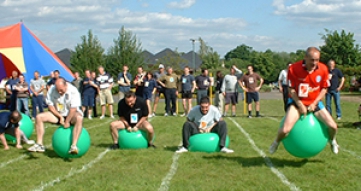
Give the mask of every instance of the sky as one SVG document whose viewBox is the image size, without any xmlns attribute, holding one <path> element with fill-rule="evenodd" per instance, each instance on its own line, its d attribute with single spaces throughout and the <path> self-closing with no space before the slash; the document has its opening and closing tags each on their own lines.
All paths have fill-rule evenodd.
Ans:
<svg viewBox="0 0 361 191">
<path fill-rule="evenodd" d="M 251 47 L 257 51 L 264 51 L 268 49 L 278 52 L 294 52 L 300 49 L 304 50 L 310 46 L 323 46 L 322 34 L 326 34 L 325 29 L 340 32 L 344 30 L 353 34 L 357 44 L 361 42 L 361 0 L 168 0 L 34 0 L 0 0 L 0 27 L 11 25 L 23 21 L 26 27 L 30 30 L 54 52 L 67 48 L 74 50 L 76 45 L 81 42 L 80 37 L 87 34 L 89 28 L 97 36 L 105 50 L 114 45 L 113 40 L 118 38 L 119 31 L 123 25 L 127 30 L 132 32 L 141 43 L 143 49 L 154 54 L 166 48 L 187 53 L 193 49 L 191 39 L 196 39 L 200 37 L 222 57 L 228 52 L 240 45 L 244 44 Z M 199 51 L 199 42 L 195 40 L 195 51 Z"/>
</svg>

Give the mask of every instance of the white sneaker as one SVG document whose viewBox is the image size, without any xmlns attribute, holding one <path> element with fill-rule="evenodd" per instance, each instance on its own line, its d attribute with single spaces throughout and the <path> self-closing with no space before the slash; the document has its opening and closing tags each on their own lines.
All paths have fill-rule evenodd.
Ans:
<svg viewBox="0 0 361 191">
<path fill-rule="evenodd" d="M 180 115 L 180 117 L 185 117 L 186 115 L 186 113 L 182 113 L 184 114 Z"/>
<path fill-rule="evenodd" d="M 78 154 L 78 150 L 77 146 L 74 145 L 73 144 L 68 152 L 69 154 L 73 154 L 74 155 Z"/>
<path fill-rule="evenodd" d="M 24 142 L 27 143 L 25 144 L 31 145 L 35 144 L 35 141 L 33 140 L 28 140 Z"/>
<path fill-rule="evenodd" d="M 270 154 L 272 154 L 276 152 L 278 148 L 279 144 L 278 142 L 274 141 L 271 145 L 269 149 Z"/>
<path fill-rule="evenodd" d="M 35 143 L 32 147 L 28 148 L 28 151 L 33 152 L 45 152 L 45 147 L 42 145 L 36 144 Z"/>
<path fill-rule="evenodd" d="M 175 113 L 173 113 L 173 116 L 177 116 L 177 114 Z"/>
<path fill-rule="evenodd" d="M 168 115 L 168 113 L 165 113 L 164 116 L 167 117 Z"/>
<path fill-rule="evenodd" d="M 92 120 L 92 118 L 89 114 L 88 119 L 91 120 Z"/>
<path fill-rule="evenodd" d="M 331 145 L 331 149 L 334 154 L 338 154 L 339 150 L 339 145 L 338 145 L 336 140 L 332 140 Z"/>
<path fill-rule="evenodd" d="M 153 116 L 154 115 L 150 114 L 149 113 L 148 118 L 152 118 Z"/>
<path fill-rule="evenodd" d="M 337 120 L 341 120 L 341 117 L 337 117 Z"/>
<path fill-rule="evenodd" d="M 100 119 L 104 119 L 105 117 L 106 116 L 101 116 Z"/>
<path fill-rule="evenodd" d="M 188 152 L 188 148 L 187 150 L 186 148 L 182 146 L 181 148 L 176 151 L 176 153 L 181 153 Z"/>
<path fill-rule="evenodd" d="M 223 147 L 220 151 L 220 152 L 227 153 L 233 153 L 234 151 L 225 147 Z"/>
<path fill-rule="evenodd" d="M 156 116 L 155 112 L 153 112 L 152 115 L 154 118 Z"/>
<path fill-rule="evenodd" d="M 114 115 L 109 116 L 113 119 L 114 119 Z"/>
</svg>

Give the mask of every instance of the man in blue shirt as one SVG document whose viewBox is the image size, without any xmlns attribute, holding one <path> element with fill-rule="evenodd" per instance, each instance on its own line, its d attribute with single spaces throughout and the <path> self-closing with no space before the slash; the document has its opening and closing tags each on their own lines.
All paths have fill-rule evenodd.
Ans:
<svg viewBox="0 0 361 191">
<path fill-rule="evenodd" d="M 12 74 L 12 78 L 9 79 L 6 84 L 5 89 L 8 95 L 10 95 L 10 111 L 14 111 L 16 110 L 17 96 L 17 90 L 15 88 L 16 85 L 19 81 L 18 77 L 18 73 L 17 71 L 13 71 Z"/>
<path fill-rule="evenodd" d="M 22 148 L 20 140 L 20 135 L 19 122 L 22 118 L 21 114 L 17 111 L 12 111 L 14 112 L 1 112 L 0 117 L 0 139 L 4 147 L 4 150 L 9 150 L 5 137 L 5 133 L 13 135 L 15 135 L 17 142 L 16 146 L 19 150 L 20 149 Z"/>
<path fill-rule="evenodd" d="M 93 108 L 95 104 L 94 100 L 97 92 L 98 86 L 96 83 L 96 80 L 91 77 L 91 72 L 88 70 L 86 70 L 85 73 L 85 77 L 82 83 L 83 83 L 82 100 L 82 107 L 83 113 L 87 108 L 88 110 L 87 115 L 88 113 L 88 119 L 92 119 L 92 115 L 91 117 L 92 112 L 92 108 Z"/>
<path fill-rule="evenodd" d="M 190 111 L 192 107 L 192 101 L 193 93 L 195 89 L 196 85 L 194 76 L 190 74 L 190 69 L 187 65 L 184 69 L 184 73 L 181 77 L 180 82 L 181 80 L 181 84 L 182 90 L 181 88 L 182 97 L 182 101 L 184 110 L 184 114 L 180 116 L 182 116 L 182 117 L 187 115 Z"/>
<path fill-rule="evenodd" d="M 208 96 L 208 90 L 210 83 L 211 82 L 209 77 L 208 76 L 208 70 L 206 69 L 202 69 L 202 74 L 196 77 L 195 79 L 197 91 L 197 104 L 199 104 L 202 97 L 204 97 Z"/>
<path fill-rule="evenodd" d="M 329 79 L 331 84 L 326 94 L 326 108 L 331 115 L 332 115 L 331 101 L 332 97 L 333 97 L 336 108 L 336 110 L 337 120 L 341 120 L 341 116 L 340 97 L 340 91 L 343 86 L 345 79 L 343 74 L 339 69 L 335 68 L 335 62 L 334 60 L 330 60 L 327 64 L 329 69 Z"/>
<path fill-rule="evenodd" d="M 118 89 L 119 91 L 119 100 L 123 99 L 125 93 L 130 91 L 131 82 L 132 80 L 132 75 L 127 71 L 129 71 L 129 67 L 126 65 L 123 66 L 123 71 L 118 74 L 118 81 L 117 81 L 119 85 Z"/>
</svg>

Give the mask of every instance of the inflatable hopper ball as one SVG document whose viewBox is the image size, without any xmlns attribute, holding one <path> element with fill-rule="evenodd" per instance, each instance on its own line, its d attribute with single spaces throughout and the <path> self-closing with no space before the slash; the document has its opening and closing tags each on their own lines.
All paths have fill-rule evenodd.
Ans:
<svg viewBox="0 0 361 191">
<path fill-rule="evenodd" d="M 220 139 L 217 133 L 200 133 L 200 134 L 196 134 L 191 136 L 189 139 L 189 151 L 196 152 L 208 152 L 206 153 L 218 152 L 220 151 L 219 144 Z M 230 140 L 228 136 L 227 135 L 226 141 L 226 145 L 224 146 L 228 147 L 229 145 Z"/>
<path fill-rule="evenodd" d="M 20 129 L 21 130 L 22 130 L 26 137 L 29 138 L 32 134 L 34 129 L 34 125 L 30 117 L 22 113 L 21 112 L 22 118 L 19 123 Z M 6 140 L 10 141 L 11 142 L 16 143 L 16 138 L 14 136 L 7 134 L 5 134 Z M 7 113 L 5 112 L 1 112 L 0 115 L 4 113 Z"/>
<path fill-rule="evenodd" d="M 63 158 L 78 158 L 82 156 L 89 150 L 90 144 L 91 142 L 90 137 L 86 129 L 82 128 L 78 141 L 77 145 L 79 153 L 75 155 L 67 153 L 70 149 L 72 142 L 72 138 L 73 130 L 74 126 L 70 126 L 69 128 L 65 128 L 61 125 L 54 133 L 52 139 L 52 145 L 54 150 L 58 155 L 59 156 Z"/>
<path fill-rule="evenodd" d="M 141 149 L 148 148 L 148 145 L 147 132 L 143 130 L 139 130 L 135 132 L 130 132 L 124 129 L 118 131 L 118 140 L 119 148 L 122 149 Z M 153 140 L 154 142 L 154 137 Z"/>
<path fill-rule="evenodd" d="M 300 118 L 296 123 L 286 138 L 285 137 L 282 141 L 286 150 L 292 155 L 296 157 L 303 158 L 307 158 L 315 156 L 322 151 L 325 147 L 329 139 L 328 128 L 326 125 L 321 122 L 315 117 L 313 113 L 309 113 L 306 117 L 302 116 Z M 284 118 L 281 122 L 281 127 L 283 126 Z"/>
</svg>

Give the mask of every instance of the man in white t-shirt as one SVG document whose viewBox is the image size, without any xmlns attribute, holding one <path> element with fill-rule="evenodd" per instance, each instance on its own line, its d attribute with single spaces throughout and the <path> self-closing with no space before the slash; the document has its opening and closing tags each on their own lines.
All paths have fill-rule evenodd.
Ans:
<svg viewBox="0 0 361 191">
<path fill-rule="evenodd" d="M 287 69 L 282 70 L 279 75 L 278 81 L 279 91 L 283 94 L 284 110 L 286 112 L 289 95 L 288 90 L 288 83 L 287 79 L 288 69 L 292 64 L 290 61 L 287 65 Z"/>
<path fill-rule="evenodd" d="M 83 121 L 83 114 L 80 108 L 81 104 L 81 97 L 79 92 L 76 87 L 72 85 L 63 78 L 59 77 L 55 82 L 55 85 L 51 87 L 48 92 L 46 100 L 48 107 L 49 111 L 41 113 L 36 116 L 36 123 L 35 123 L 37 135 L 37 143 L 28 149 L 29 151 L 34 152 L 45 152 L 45 147 L 43 146 L 44 124 L 46 122 L 62 125 L 66 128 L 70 128 L 70 125 L 74 125 L 73 131 L 72 144 L 69 151 L 70 154 L 78 154 L 77 142 L 82 129 Z"/>
<path fill-rule="evenodd" d="M 189 140 L 190 136 L 201 133 L 210 133 L 210 132 L 218 134 L 220 141 L 219 145 L 220 147 L 220 151 L 226 153 L 232 153 L 235 151 L 228 149 L 225 145 L 227 134 L 227 126 L 225 121 L 223 121 L 221 114 L 218 109 L 218 108 L 210 104 L 209 97 L 201 97 L 199 105 L 192 108 L 187 117 L 187 121 L 184 123 L 182 133 L 183 142 L 183 146 L 175 152 L 179 153 L 188 152 Z"/>
</svg>

